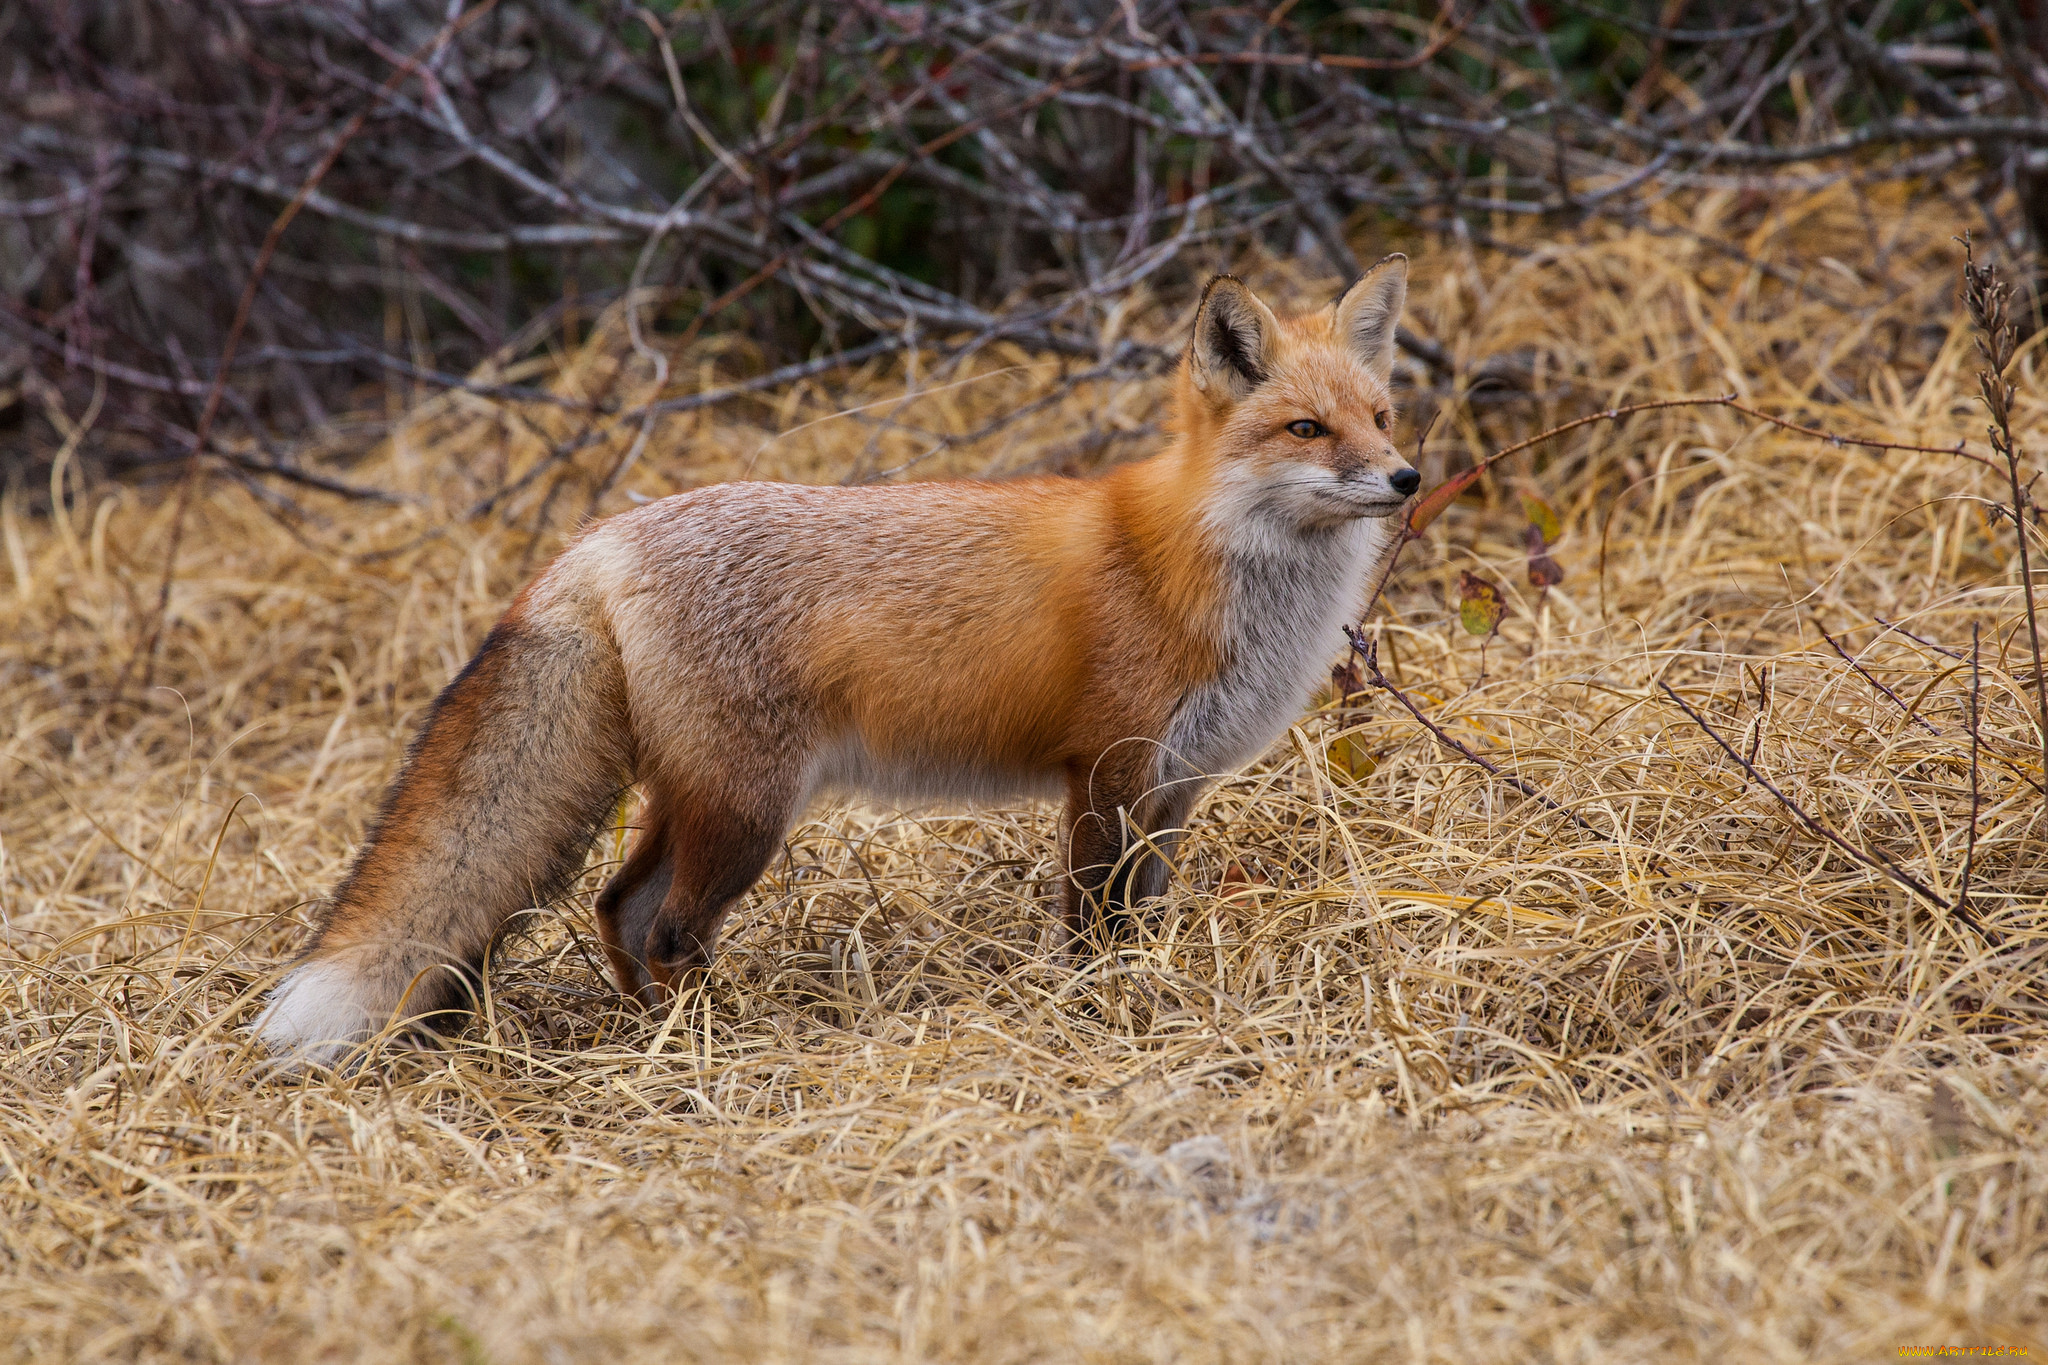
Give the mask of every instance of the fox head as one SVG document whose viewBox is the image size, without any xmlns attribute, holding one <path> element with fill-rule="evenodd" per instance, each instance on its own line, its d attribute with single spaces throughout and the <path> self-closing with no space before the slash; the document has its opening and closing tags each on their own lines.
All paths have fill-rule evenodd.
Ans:
<svg viewBox="0 0 2048 1365">
<path fill-rule="evenodd" d="M 1219 275 L 1205 289 L 1181 375 L 1179 425 L 1191 447 L 1215 459 L 1219 476 L 1267 513 L 1306 527 L 1394 515 L 1419 486 L 1420 478 L 1392 444 L 1393 408 L 1389 384 L 1397 327 L 1405 301 L 1407 258 L 1395 253 L 1371 267 L 1329 307 L 1283 321 L 1238 278 Z"/>
</svg>

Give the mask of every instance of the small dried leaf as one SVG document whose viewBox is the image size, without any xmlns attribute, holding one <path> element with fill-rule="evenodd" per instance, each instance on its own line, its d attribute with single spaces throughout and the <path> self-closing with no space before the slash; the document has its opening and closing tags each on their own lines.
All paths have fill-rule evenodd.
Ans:
<svg viewBox="0 0 2048 1365">
<path fill-rule="evenodd" d="M 1539 589 L 1547 589 L 1564 579 L 1564 570 L 1547 552 L 1544 537 L 1540 527 L 1533 522 L 1526 528 L 1525 537 L 1528 560 L 1527 573 L 1530 583 Z"/>
<path fill-rule="evenodd" d="M 1544 547 L 1554 544 L 1561 538 L 1562 530 L 1560 521 L 1555 511 L 1544 499 L 1533 493 L 1525 491 L 1521 494 L 1521 503 L 1530 526 L 1539 532 Z"/>
<path fill-rule="evenodd" d="M 1331 674 L 1331 682 L 1334 701 L 1341 704 L 1366 691 L 1367 685 L 1355 657 L 1347 657 L 1343 663 L 1333 666 Z"/>
<path fill-rule="evenodd" d="M 1466 470 L 1423 495 L 1411 509 L 1408 518 L 1410 539 L 1419 536 L 1447 507 L 1485 472 L 1485 465 L 1480 465 Z"/>
<path fill-rule="evenodd" d="M 1356 735 L 1343 735 L 1330 742 L 1326 750 L 1327 763 L 1332 773 L 1357 783 L 1372 775 L 1378 765 L 1377 757 Z"/>
<path fill-rule="evenodd" d="M 1219 895 L 1226 897 L 1260 887 L 1271 886 L 1269 880 L 1248 871 L 1241 862 L 1234 859 L 1226 867 L 1218 889 Z"/>
<path fill-rule="evenodd" d="M 1462 571 L 1460 578 L 1460 618 L 1465 630 L 1474 636 L 1489 636 L 1498 630 L 1505 613 L 1505 598 L 1500 588 L 1489 581 L 1468 571 Z"/>
</svg>

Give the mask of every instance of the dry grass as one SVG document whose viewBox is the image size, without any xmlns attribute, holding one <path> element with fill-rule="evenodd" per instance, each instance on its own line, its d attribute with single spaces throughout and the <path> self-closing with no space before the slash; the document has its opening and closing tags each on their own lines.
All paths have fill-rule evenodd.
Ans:
<svg viewBox="0 0 2048 1365">
<path fill-rule="evenodd" d="M 1512 498 L 1460 504 L 1410 556 L 1382 628 L 1396 677 L 1450 726 L 1614 836 L 1595 840 L 1441 750 L 1388 702 L 1305 718 L 1296 739 L 1205 801 L 1173 892 L 1117 960 L 1080 972 L 1049 956 L 1050 812 L 816 812 L 756 891 L 707 994 L 655 1019 L 609 996 L 585 930 L 589 890 L 532 914 L 499 951 L 482 1020 L 445 1052 L 387 1050 L 350 1079 L 266 1079 L 239 1029 L 345 857 L 421 708 L 630 443 L 630 431 L 587 447 L 475 521 L 453 517 L 577 428 L 575 412 L 441 398 L 351 473 L 418 501 L 266 507 L 226 482 L 197 498 L 153 692 L 110 698 L 153 596 L 171 514 L 163 489 L 94 488 L 53 519 L 10 494 L 0 601 L 0 952 L 0 1339 L 17 1359 L 1479 1360 L 1872 1360 L 1911 1345 L 2041 1345 L 2048 1316 L 2048 1088 L 2039 748 L 2025 707 L 2010 529 L 1986 518 L 1996 481 L 1957 459 L 1838 450 L 1709 409 L 1647 413 L 1526 466 L 1565 513 L 1567 581 L 1540 603 L 1521 584 Z M 1786 275 L 1749 270 L 1680 236 L 1605 232 L 1510 259 L 1415 244 L 1419 322 L 1467 355 L 1534 346 L 1563 417 L 1605 400 L 1727 390 L 1837 428 L 1938 443 L 1981 433 L 1944 209 L 1861 202 L 1845 188 L 1795 205 L 1705 200 L 1684 224 L 1734 238 Z M 933 446 L 1049 389 L 1055 366 L 1013 355 L 980 361 L 982 379 L 883 372 L 666 421 L 625 484 L 648 494 L 717 478 L 1019 467 L 1089 457 L 1110 429 L 1145 449 L 1154 392 L 1099 384 L 974 441 Z M 1811 809 L 1947 893 L 1958 881 L 1969 829 L 1967 666 L 1870 624 L 1880 614 L 1955 649 L 1984 632 L 1983 772 L 1972 899 L 1999 948 L 1830 851 L 1752 787 L 1654 686 L 1669 680 Z M 1480 564 L 1508 583 L 1515 605 L 1484 682 L 1444 597 L 1458 570 Z M 637 398 L 650 383 L 612 328 L 534 371 L 571 391 Z M 2022 358 L 2021 436 L 2048 449 L 2048 389 L 2034 348 Z M 1435 449 L 1485 451 L 1515 433 L 1457 406 Z M 744 371 L 709 345 L 674 360 L 681 393 Z M 1377 766 L 1355 780 L 1321 759 L 1345 725 Z M 1825 626 L 1926 722 L 1909 718 L 1827 649 Z M 924 394 L 769 441 L 774 432 L 904 390 Z M 1140 306 L 1128 324 L 1163 333 L 1180 319 Z"/>
</svg>

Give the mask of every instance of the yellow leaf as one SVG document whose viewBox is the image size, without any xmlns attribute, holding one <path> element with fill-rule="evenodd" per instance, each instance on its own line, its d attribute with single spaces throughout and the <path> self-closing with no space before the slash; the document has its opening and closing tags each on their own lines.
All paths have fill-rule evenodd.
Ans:
<svg viewBox="0 0 2048 1365">
<path fill-rule="evenodd" d="M 1326 759 L 1332 773 L 1346 778 L 1353 782 L 1363 781 L 1377 769 L 1377 758 L 1357 735 L 1345 734 L 1330 742 L 1326 749 Z"/>
<path fill-rule="evenodd" d="M 1460 619 L 1467 632 L 1476 636 L 1489 636 L 1498 629 L 1505 612 L 1505 599 L 1501 590 L 1489 581 L 1468 571 L 1462 571 L 1460 578 Z"/>
</svg>

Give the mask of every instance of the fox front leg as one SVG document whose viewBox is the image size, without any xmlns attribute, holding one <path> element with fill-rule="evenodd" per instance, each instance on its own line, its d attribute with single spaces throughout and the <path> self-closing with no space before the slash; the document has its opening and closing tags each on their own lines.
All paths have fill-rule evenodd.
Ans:
<svg viewBox="0 0 2048 1365">
<path fill-rule="evenodd" d="M 1070 775 L 1067 805 L 1062 820 L 1060 841 L 1064 873 L 1062 911 L 1073 948 L 1091 944 L 1102 950 L 1124 935 L 1138 905 L 1163 893 L 1172 870 L 1170 860 L 1196 793 L 1191 783 L 1160 787 L 1150 771 L 1106 773 L 1099 766 L 1092 773 Z"/>
</svg>

